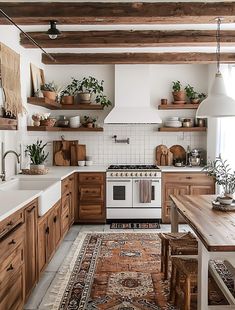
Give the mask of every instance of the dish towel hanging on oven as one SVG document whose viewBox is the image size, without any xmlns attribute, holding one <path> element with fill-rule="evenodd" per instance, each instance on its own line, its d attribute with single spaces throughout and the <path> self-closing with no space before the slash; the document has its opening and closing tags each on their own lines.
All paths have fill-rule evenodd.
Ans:
<svg viewBox="0 0 235 310">
<path fill-rule="evenodd" d="M 140 203 L 151 203 L 151 198 L 152 184 L 152 180 L 140 180 L 139 183 L 140 200 Z"/>
</svg>

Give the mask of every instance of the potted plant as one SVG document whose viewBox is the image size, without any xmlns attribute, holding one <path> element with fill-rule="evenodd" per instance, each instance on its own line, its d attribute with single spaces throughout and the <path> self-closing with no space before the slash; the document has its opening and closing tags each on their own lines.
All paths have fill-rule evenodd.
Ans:
<svg viewBox="0 0 235 310">
<path fill-rule="evenodd" d="M 86 116 L 85 114 L 84 119 L 83 125 L 89 128 L 91 128 L 95 127 L 95 124 L 98 118 L 97 117 L 93 117 L 93 118 L 89 116 Z"/>
<path fill-rule="evenodd" d="M 44 149 L 48 143 L 42 144 L 42 141 L 37 140 L 36 144 L 27 145 L 25 150 L 26 152 L 30 157 L 31 162 L 30 165 L 30 169 L 39 170 L 44 170 L 45 168 L 45 167 L 44 163 L 49 154 L 49 151 L 46 155 Z"/>
<path fill-rule="evenodd" d="M 172 84 L 173 82 L 172 90 L 172 94 L 174 99 L 174 103 L 178 104 L 183 103 L 185 103 L 185 92 L 186 91 L 182 90 L 182 87 L 181 82 L 177 80 L 178 81 L 173 81 Z"/>
<path fill-rule="evenodd" d="M 200 102 L 204 100 L 206 98 L 206 94 L 202 93 L 199 93 L 198 96 Z"/>
<path fill-rule="evenodd" d="M 74 104 L 74 98 L 78 91 L 77 84 L 78 86 L 78 81 L 74 78 L 72 78 L 72 82 L 65 87 L 61 92 L 61 98 L 62 104 Z"/>
<path fill-rule="evenodd" d="M 209 161 L 209 163 L 202 169 L 207 172 L 206 173 L 214 179 L 216 184 L 221 185 L 223 189 L 223 194 L 217 198 L 221 203 L 226 204 L 231 204 L 233 199 L 233 195 L 235 191 L 235 172 L 231 170 L 230 166 L 229 165 L 226 160 L 222 160 L 221 156 L 220 156 L 215 159 L 215 161 Z"/>
<path fill-rule="evenodd" d="M 46 83 L 41 86 L 41 91 L 42 89 L 43 96 L 51 100 L 56 101 L 57 94 L 58 92 L 58 88 L 55 84 L 54 82 L 48 82 L 50 83 Z"/>
<path fill-rule="evenodd" d="M 194 87 L 188 84 L 185 88 L 186 95 L 190 101 L 190 103 L 195 104 L 199 103 L 200 99 L 199 100 L 199 95 L 194 89 Z"/>
<path fill-rule="evenodd" d="M 40 124 L 40 126 L 44 126 L 53 127 L 55 124 L 57 120 L 55 119 L 57 118 L 50 117 L 50 113 L 45 113 L 41 115 Z"/>
<path fill-rule="evenodd" d="M 84 77 L 81 81 L 78 81 L 78 94 L 80 101 L 80 103 L 86 103 L 91 101 L 91 95 L 94 94 L 99 94 L 103 92 L 103 80 L 100 82 L 95 78 L 91 76 L 87 77 L 89 78 Z"/>
</svg>

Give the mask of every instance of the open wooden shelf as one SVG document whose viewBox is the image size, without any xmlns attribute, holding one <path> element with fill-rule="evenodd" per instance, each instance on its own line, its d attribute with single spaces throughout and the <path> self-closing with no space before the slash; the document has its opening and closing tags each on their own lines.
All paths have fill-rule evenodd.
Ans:
<svg viewBox="0 0 235 310">
<path fill-rule="evenodd" d="M 188 103 L 184 104 L 173 104 L 159 105 L 158 108 L 160 110 L 170 110 L 187 109 L 197 109 L 199 107 L 200 103 L 196 104 L 193 104 Z"/>
<path fill-rule="evenodd" d="M 102 127 L 92 128 L 82 127 L 76 128 L 62 127 L 58 127 L 40 126 L 27 126 L 27 130 L 30 131 L 48 131 L 53 132 L 62 131 L 83 132 L 102 132 L 103 130 L 103 128 Z"/>
<path fill-rule="evenodd" d="M 165 132 L 204 132 L 208 129 L 205 127 L 181 127 L 177 128 L 169 127 L 162 127 L 158 128 L 158 131 Z"/>
<path fill-rule="evenodd" d="M 86 104 L 81 104 L 63 105 L 58 103 L 53 100 L 51 100 L 47 98 L 32 97 L 28 97 L 27 100 L 27 102 L 34 105 L 43 107 L 48 109 L 55 110 L 103 110 L 103 106 L 99 104 L 90 104 L 84 103 Z"/>
<path fill-rule="evenodd" d="M 12 119 L 0 117 L 0 130 L 17 130 L 17 126 L 18 122 L 16 119 Z"/>
</svg>

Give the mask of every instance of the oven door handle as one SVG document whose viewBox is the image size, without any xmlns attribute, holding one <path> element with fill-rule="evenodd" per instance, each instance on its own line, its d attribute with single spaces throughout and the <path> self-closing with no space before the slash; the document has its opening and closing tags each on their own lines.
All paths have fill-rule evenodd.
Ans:
<svg viewBox="0 0 235 310">
<path fill-rule="evenodd" d="M 114 180 L 107 180 L 108 183 L 114 183 L 119 182 L 124 183 L 124 182 L 128 183 L 126 182 L 131 182 L 131 180 L 118 180 L 112 179 Z"/>
<path fill-rule="evenodd" d="M 152 180 L 152 183 L 159 183 L 161 181 L 157 180 Z M 141 180 L 135 180 L 135 183 L 137 183 Z"/>
</svg>

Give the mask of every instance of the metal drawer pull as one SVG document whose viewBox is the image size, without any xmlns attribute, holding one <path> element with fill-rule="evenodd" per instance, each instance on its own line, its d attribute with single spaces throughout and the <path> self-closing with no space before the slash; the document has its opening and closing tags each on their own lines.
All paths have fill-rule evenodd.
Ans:
<svg viewBox="0 0 235 310">
<path fill-rule="evenodd" d="M 192 177 L 188 176 L 187 175 L 186 179 L 192 179 Z"/>
<path fill-rule="evenodd" d="M 13 224 L 13 222 L 11 221 L 7 223 L 7 226 L 12 226 Z"/>
<path fill-rule="evenodd" d="M 124 182 L 128 183 L 126 182 L 131 182 L 131 180 L 118 180 L 112 179 L 114 180 L 108 180 L 107 182 L 112 183 L 116 182 L 114 183 L 119 182 L 124 183 Z"/>
<path fill-rule="evenodd" d="M 5 270 L 10 271 L 14 269 L 14 267 L 12 265 L 12 264 Z"/>
<path fill-rule="evenodd" d="M 55 224 L 57 220 L 57 216 L 55 216 L 53 220 L 54 222 Z"/>
<path fill-rule="evenodd" d="M 152 180 L 152 183 L 159 183 L 161 181 L 157 180 Z"/>
<path fill-rule="evenodd" d="M 67 218 L 70 216 L 67 214 L 66 217 Z"/>
<path fill-rule="evenodd" d="M 13 239 L 7 244 L 11 245 L 12 244 L 16 244 L 16 241 Z"/>
</svg>

